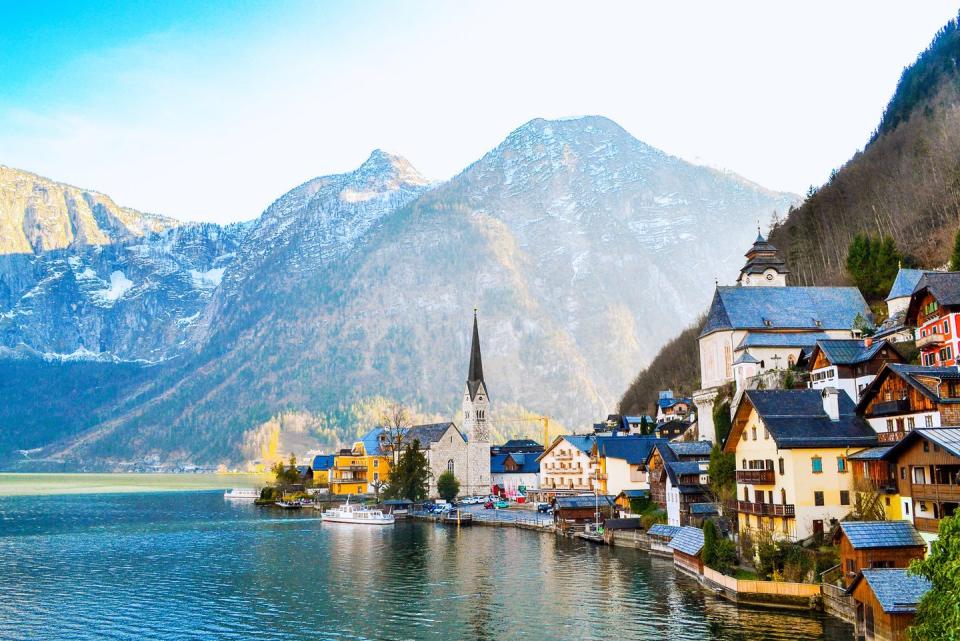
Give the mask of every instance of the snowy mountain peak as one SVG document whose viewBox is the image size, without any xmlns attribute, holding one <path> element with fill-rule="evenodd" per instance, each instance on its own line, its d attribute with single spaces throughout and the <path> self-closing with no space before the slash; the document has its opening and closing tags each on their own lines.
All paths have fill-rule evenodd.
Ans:
<svg viewBox="0 0 960 641">
<path fill-rule="evenodd" d="M 374 182 L 381 182 L 385 185 L 396 188 L 402 185 L 413 186 L 425 186 L 429 184 L 428 180 L 422 176 L 410 162 L 401 156 L 389 153 L 381 149 L 375 149 L 364 163 L 352 174 L 358 178 Z"/>
</svg>

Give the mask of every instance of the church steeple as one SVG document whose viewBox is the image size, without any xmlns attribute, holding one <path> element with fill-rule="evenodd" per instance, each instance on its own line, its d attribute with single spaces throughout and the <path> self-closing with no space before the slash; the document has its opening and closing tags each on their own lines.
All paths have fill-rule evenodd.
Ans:
<svg viewBox="0 0 960 641">
<path fill-rule="evenodd" d="M 764 238 L 758 226 L 758 235 L 749 251 L 745 254 L 747 261 L 742 269 L 737 281 L 739 286 L 786 286 L 786 277 L 789 272 L 786 266 L 786 262 L 779 253 L 776 247 Z"/>
<path fill-rule="evenodd" d="M 473 331 L 469 365 L 463 401 L 463 430 L 469 441 L 481 443 L 489 443 L 489 432 L 487 420 L 487 414 L 489 398 L 483 374 L 477 313 L 474 308 Z"/>
</svg>

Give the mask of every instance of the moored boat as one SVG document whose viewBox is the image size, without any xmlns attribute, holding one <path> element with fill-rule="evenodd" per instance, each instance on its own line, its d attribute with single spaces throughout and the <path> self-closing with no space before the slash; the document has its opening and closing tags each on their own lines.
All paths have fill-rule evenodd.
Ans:
<svg viewBox="0 0 960 641">
<path fill-rule="evenodd" d="M 260 497 L 260 491 L 255 488 L 233 488 L 224 492 L 224 500 L 237 500 L 254 501 Z"/>
<path fill-rule="evenodd" d="M 374 509 L 368 509 L 362 506 L 352 505 L 348 501 L 346 504 L 326 510 L 322 513 L 321 517 L 323 522 L 351 523 L 373 525 L 392 525 L 395 521 L 393 514 L 385 514 L 382 510 Z"/>
</svg>

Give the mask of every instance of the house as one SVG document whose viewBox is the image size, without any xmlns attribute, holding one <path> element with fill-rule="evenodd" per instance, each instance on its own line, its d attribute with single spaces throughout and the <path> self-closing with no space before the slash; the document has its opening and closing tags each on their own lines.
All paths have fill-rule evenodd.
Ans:
<svg viewBox="0 0 960 641">
<path fill-rule="evenodd" d="M 313 483 L 314 477 L 314 471 L 311 465 L 297 465 L 296 467 L 298 474 L 300 483 L 304 485 L 309 485 Z"/>
<path fill-rule="evenodd" d="M 647 501 L 650 497 L 649 489 L 627 489 L 621 491 L 616 497 L 615 502 L 621 513 L 625 515 L 633 514 L 631 501 Z"/>
<path fill-rule="evenodd" d="M 910 298 L 905 317 L 905 325 L 916 327 L 916 345 L 920 352 L 921 364 L 929 366 L 952 366 L 957 364 L 958 337 L 960 333 L 958 318 L 960 311 L 960 272 L 927 272 L 920 278 Z"/>
<path fill-rule="evenodd" d="M 597 476 L 600 467 L 593 457 L 594 435 L 562 435 L 555 438 L 548 448 L 537 458 L 540 468 L 540 489 L 557 494 L 575 494 L 585 492 L 593 492 L 599 483 Z"/>
<path fill-rule="evenodd" d="M 657 437 L 668 440 L 672 440 L 680 438 L 684 436 L 692 425 L 691 421 L 679 420 L 670 420 L 657 425 L 654 432 Z"/>
<path fill-rule="evenodd" d="M 689 398 L 675 397 L 672 390 L 659 391 L 657 406 L 656 424 L 660 424 L 668 421 L 681 420 L 685 420 L 689 417 L 693 410 L 692 400 Z"/>
<path fill-rule="evenodd" d="M 368 468 L 368 459 L 365 451 L 355 443 L 354 448 L 343 448 L 334 457 L 334 463 L 331 470 L 332 474 L 329 479 L 330 487 L 330 493 L 334 495 L 348 495 L 365 494 L 373 491 L 370 486 L 372 481 Z"/>
<path fill-rule="evenodd" d="M 658 439 L 652 436 L 623 435 L 625 436 L 599 436 L 594 439 L 591 455 L 599 464 L 597 478 L 599 482 L 599 491 L 608 494 L 617 495 L 624 490 L 630 489 L 649 490 L 646 466 L 646 462 Z"/>
<path fill-rule="evenodd" d="M 703 573 L 703 565 L 701 554 L 704 543 L 703 531 L 697 527 L 683 526 L 674 534 L 668 546 L 673 549 L 674 564 L 677 568 L 686 573 L 697 577 Z"/>
<path fill-rule="evenodd" d="M 849 586 L 863 568 L 907 568 L 912 560 L 925 558 L 927 544 L 909 521 L 842 521 L 834 537 L 834 543 L 840 546 L 840 563 L 845 585 Z"/>
<path fill-rule="evenodd" d="M 887 460 L 886 456 L 892 445 L 883 445 L 862 450 L 849 456 L 848 460 L 854 481 L 853 490 L 864 494 L 864 500 L 878 500 L 882 503 L 882 507 L 887 520 L 896 521 L 903 518 L 896 474 L 896 465 Z"/>
<path fill-rule="evenodd" d="M 910 342 L 915 340 L 915 334 L 914 329 L 905 325 L 906 313 L 913 292 L 922 276 L 930 272 L 922 270 L 900 268 L 886 299 L 887 309 L 887 318 L 878 328 L 874 336 L 876 340 L 885 339 L 892 343 Z"/>
<path fill-rule="evenodd" d="M 856 411 L 863 416 L 877 433 L 881 443 L 893 443 L 903 438 L 905 434 L 919 427 L 933 427 L 960 424 L 960 371 L 955 367 L 923 366 L 889 363 L 881 369 L 876 378 L 863 392 Z"/>
<path fill-rule="evenodd" d="M 892 344 L 885 340 L 875 340 L 869 337 L 865 339 L 836 339 L 818 340 L 809 356 L 805 358 L 810 372 L 809 387 L 816 389 L 832 387 L 845 391 L 854 401 L 859 400 L 862 392 L 874 379 L 884 364 L 889 362 L 902 363 L 903 358 Z"/>
<path fill-rule="evenodd" d="M 736 455 L 736 499 L 728 506 L 737 513 L 738 530 L 743 533 L 759 530 L 769 531 L 776 538 L 803 539 L 823 533 L 828 525 L 845 517 L 851 510 L 851 485 L 848 457 L 854 453 L 877 444 L 876 435 L 867 423 L 855 413 L 854 403 L 846 393 L 828 387 L 823 390 L 746 390 L 735 408 L 731 430 L 724 445 L 724 451 Z"/>
<path fill-rule="evenodd" d="M 329 486 L 330 482 L 330 472 L 334 465 L 335 455 L 318 455 L 313 457 L 312 466 L 314 473 L 313 482 L 314 486 Z"/>
<path fill-rule="evenodd" d="M 651 548 L 650 550 L 651 554 L 673 557 L 673 549 L 669 544 L 672 539 L 680 529 L 680 526 L 674 526 L 660 523 L 652 525 L 648 530 L 647 533 Z"/>
<path fill-rule="evenodd" d="M 909 641 L 908 629 L 914 620 L 918 605 L 923 597 L 931 588 L 929 581 L 922 577 L 910 574 L 903 568 L 875 568 L 862 570 L 849 586 L 847 593 L 854 599 L 856 616 L 855 623 L 855 636 L 870 641 Z"/>
<path fill-rule="evenodd" d="M 909 433 L 889 450 L 885 458 L 896 466 L 900 500 L 903 518 L 911 521 L 926 541 L 935 540 L 939 527 L 940 519 L 955 514 L 960 504 L 960 427 L 940 427 L 936 428 L 919 428 Z"/>
<path fill-rule="evenodd" d="M 527 488 L 539 488 L 539 473 L 538 452 L 509 452 L 505 453 L 492 454 L 490 466 L 493 490 L 512 498 L 526 494 Z"/>
<path fill-rule="evenodd" d="M 658 439 L 646 463 L 649 482 L 651 499 L 667 512 L 668 524 L 677 526 L 686 525 L 690 522 L 691 505 L 708 502 L 707 477 L 706 470 L 712 445 L 708 442 L 666 442 Z"/>
<path fill-rule="evenodd" d="M 693 395 L 700 438 L 716 441 L 712 407 L 722 385 L 735 381 L 734 363 L 739 361 L 742 372 L 741 389 L 750 387 L 749 378 L 785 370 L 796 362 L 802 351 L 815 345 L 817 340 L 858 338 L 854 325 L 860 319 L 868 325 L 872 317 L 867 304 L 856 287 L 799 287 L 786 285 L 787 268 L 774 247 L 758 234 L 735 286 L 718 286 L 699 337 L 701 388 Z"/>
<path fill-rule="evenodd" d="M 589 494 L 591 495 L 559 496 L 554 499 L 554 523 L 563 528 L 577 524 L 581 524 L 598 520 L 602 521 L 607 518 L 612 518 L 615 507 L 615 497 L 603 494 Z"/>
</svg>

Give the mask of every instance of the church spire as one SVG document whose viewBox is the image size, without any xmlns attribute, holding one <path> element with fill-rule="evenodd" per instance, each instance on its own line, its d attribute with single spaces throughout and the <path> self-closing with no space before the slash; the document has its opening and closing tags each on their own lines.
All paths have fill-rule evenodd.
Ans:
<svg viewBox="0 0 960 641">
<path fill-rule="evenodd" d="M 468 374 L 467 383 L 469 384 L 473 383 L 470 388 L 475 389 L 479 386 L 475 384 L 483 381 L 483 374 L 480 345 L 477 316 L 477 310 L 475 307 L 474 312 L 474 317 L 472 343 Z"/>
</svg>

